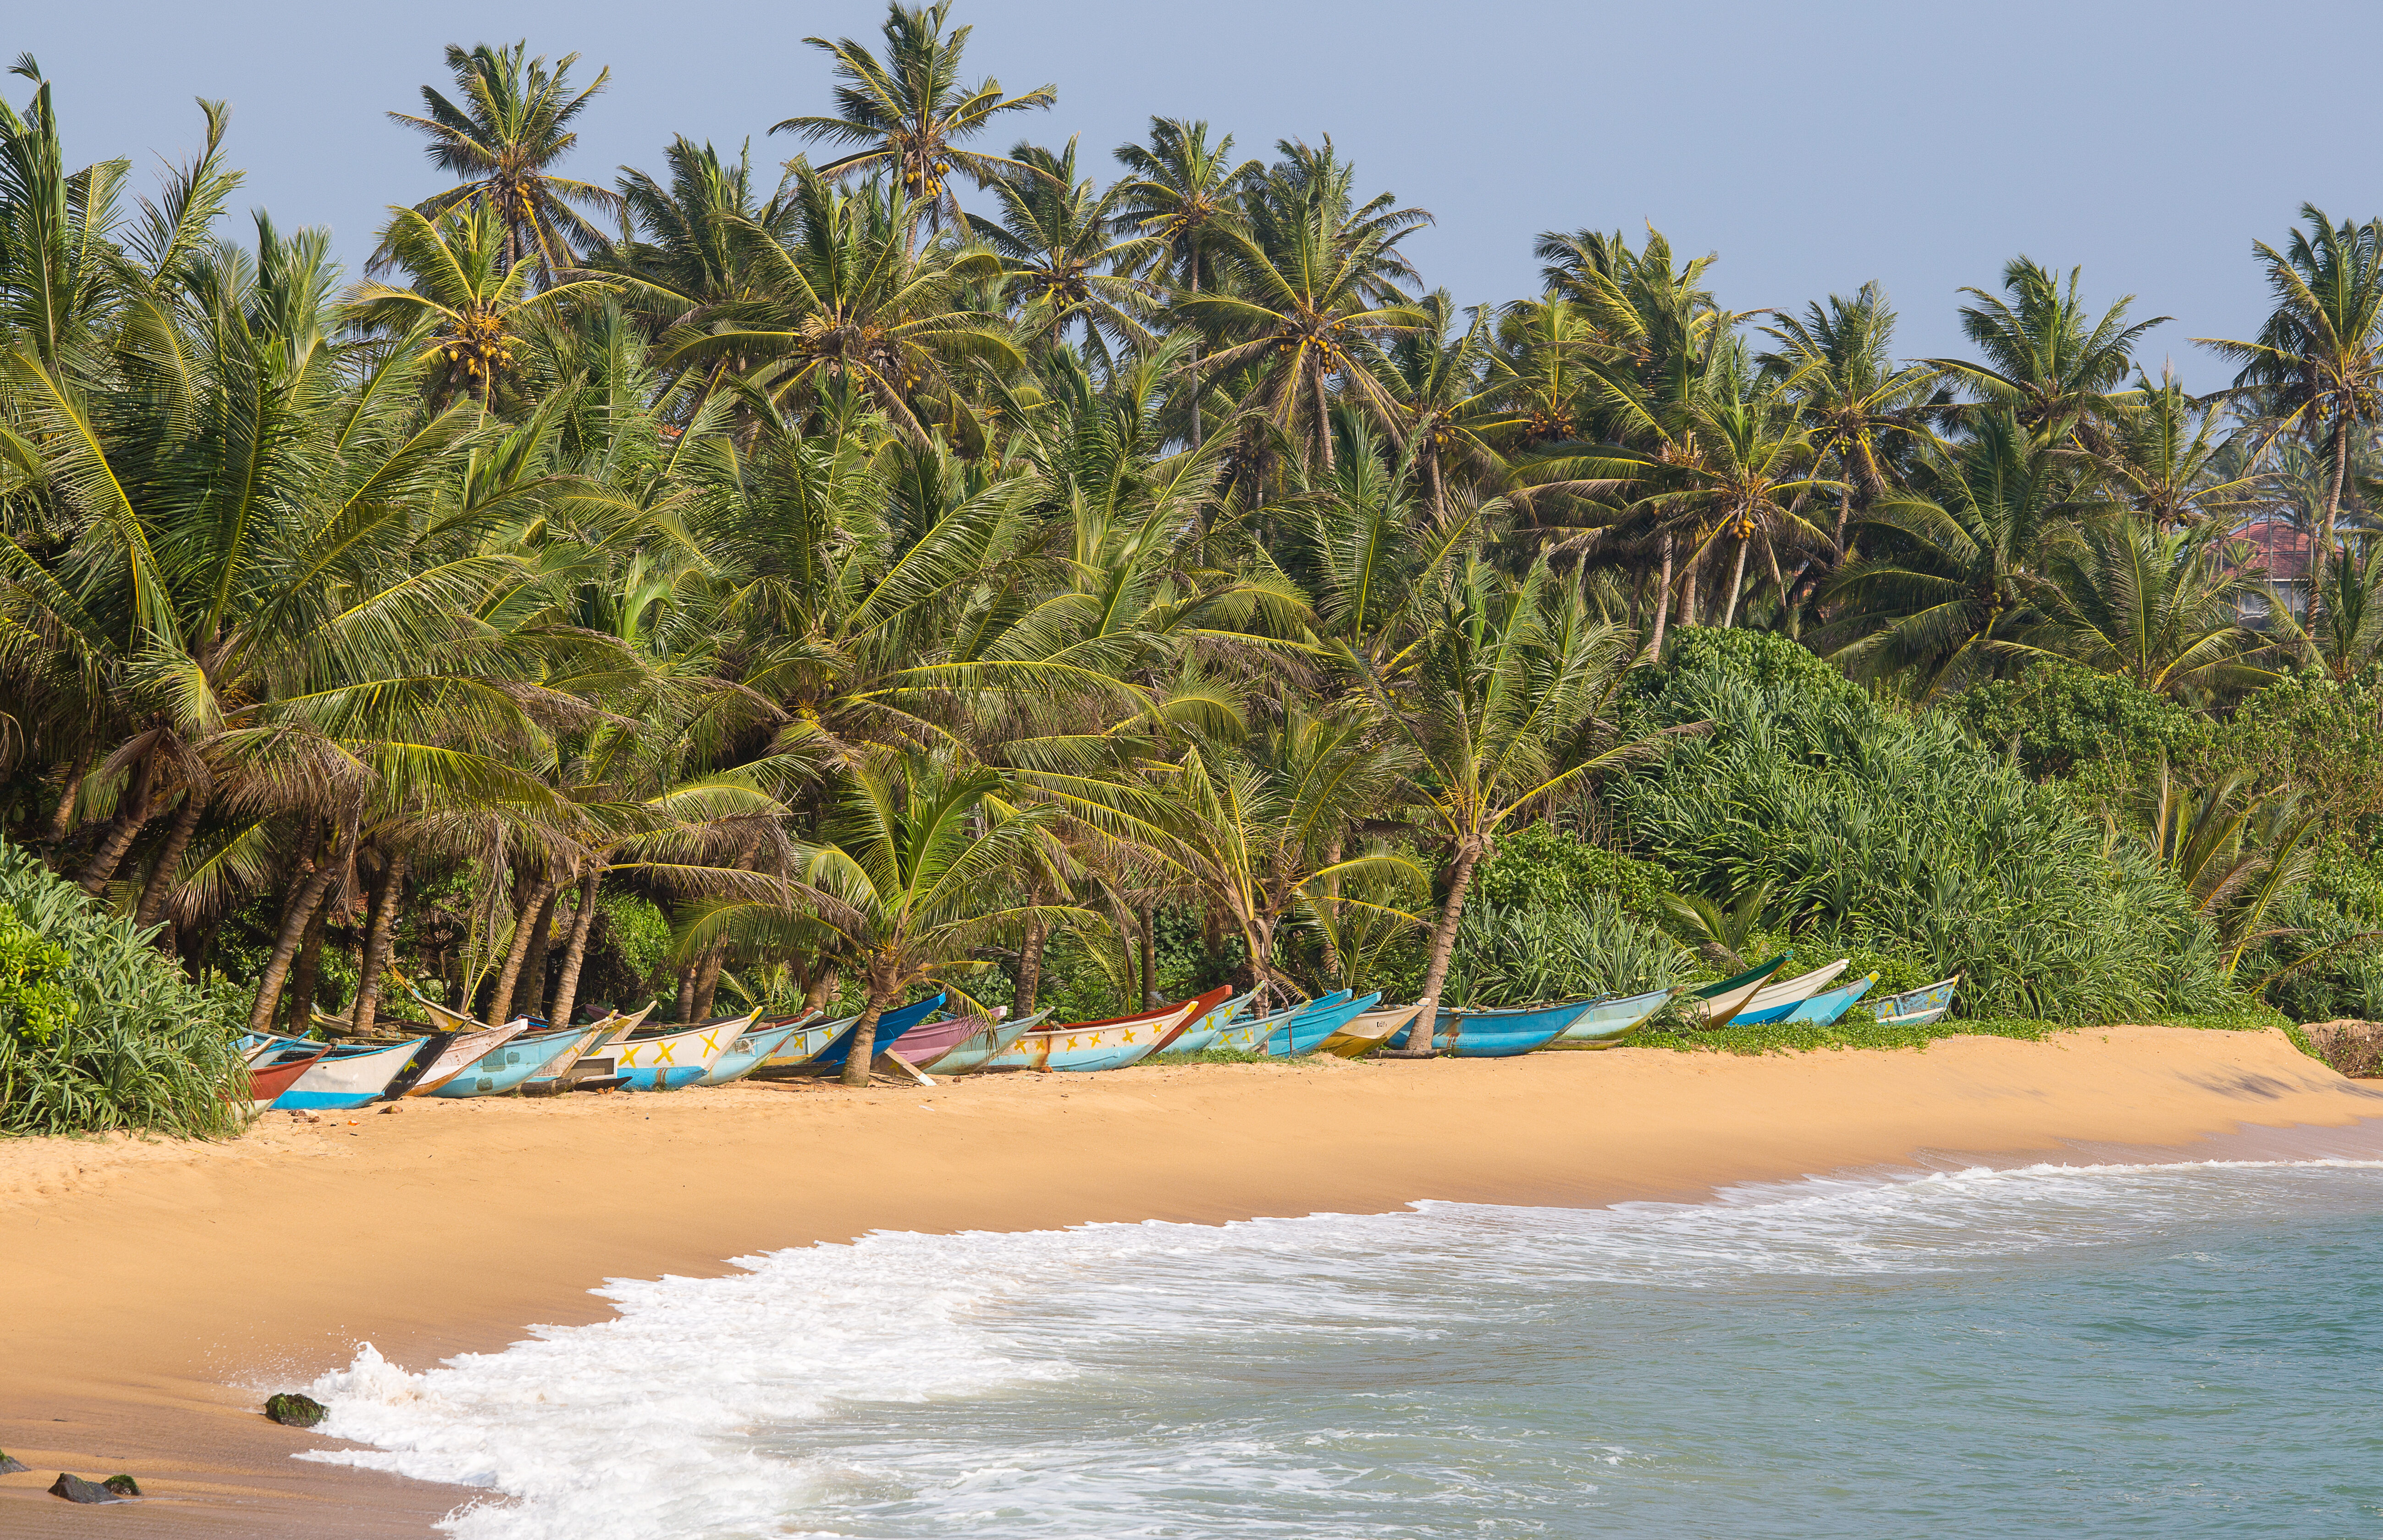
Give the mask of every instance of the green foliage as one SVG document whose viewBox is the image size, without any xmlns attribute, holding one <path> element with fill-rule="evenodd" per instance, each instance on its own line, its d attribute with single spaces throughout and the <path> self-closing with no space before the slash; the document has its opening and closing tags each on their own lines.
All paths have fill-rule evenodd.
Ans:
<svg viewBox="0 0 2383 1540">
<path fill-rule="evenodd" d="M 232 1043 L 239 1019 L 239 1003 L 201 992 L 127 920 L 105 915 L 24 851 L 0 842 L 0 1133 L 20 1135 L 137 1129 L 189 1136 L 235 1132 L 245 1111 L 246 1067 Z"/>
<path fill-rule="evenodd" d="M 598 899 L 599 917 L 606 935 L 625 968 L 648 988 L 659 988 L 666 973 L 673 935 L 668 919 L 657 905 L 638 895 L 622 893 L 602 893 Z"/>
<path fill-rule="evenodd" d="M 1461 918 L 1445 997 L 1451 1004 L 1478 1006 L 1511 1006 L 1607 993 L 1636 993 L 1668 984 L 1686 975 L 1689 960 L 1673 942 L 1608 894 L 1593 893 L 1578 903 L 1544 906 L 1481 903 L 1468 906 Z"/>
<path fill-rule="evenodd" d="M 1648 1030 L 1636 1039 L 1638 1045 L 1691 1053 L 1718 1052 L 1745 1055 L 1834 1049 L 1890 1050 L 1907 1048 L 1924 1050 L 1931 1041 L 1959 1036 L 1988 1036 L 2039 1042 L 2079 1028 L 2073 1023 L 2014 1016 L 1959 1018 L 1947 1016 L 1927 1025 L 1886 1027 L 1858 1013 L 1828 1027 L 1776 1024 L 1702 1031 L 1687 1029 Z M 2244 1031 L 2290 1028 L 2278 1014 L 2252 1007 L 2223 1015 L 2163 1016 L 2155 1024 L 2210 1030 Z"/>
<path fill-rule="evenodd" d="M 1652 915 L 1670 882 L 1661 869 L 1590 842 L 1586 838 L 1544 821 L 1526 825 L 1500 838 L 1494 855 L 1475 870 L 1473 892 L 1476 902 L 1499 907 L 1556 907 L 1578 906 L 1597 897 L 1612 898 L 1624 911 L 1640 916 Z"/>
<path fill-rule="evenodd" d="M 1671 632 L 1662 668 L 1639 671 L 1631 677 L 1629 695 L 1655 727 L 1677 726 L 1698 720 L 1693 713 L 1694 693 L 1681 693 L 1680 682 L 1722 677 L 1739 680 L 1762 690 L 1819 701 L 1838 700 L 1849 703 L 1868 698 L 1839 669 L 1793 639 L 1774 633 L 1738 629 L 1687 628 Z"/>
<path fill-rule="evenodd" d="M 2210 719 L 2127 680 L 2068 661 L 2045 659 L 2031 664 L 2016 678 L 1976 684 L 1950 700 L 1945 708 L 1990 749 L 2002 751 L 2016 744 L 2020 765 L 2031 777 L 2074 777 L 2095 792 L 2134 783 L 2165 756 L 2169 764 L 2192 764 L 2207 752 L 2214 736 Z"/>
<path fill-rule="evenodd" d="M 1711 722 L 1710 738 L 1680 742 L 1661 765 L 1644 767 L 1616 786 L 1611 798 L 1637 850 L 1672 869 L 1678 886 L 1721 903 L 1766 884 L 1765 916 L 1791 935 L 1868 948 L 1918 963 L 1932 977 L 1967 972 L 1957 1008 L 1966 1014 L 2091 1022 L 2152 1018 L 2229 1000 L 2207 925 L 2134 841 L 2114 842 L 2060 790 L 2033 784 L 1941 713 L 1905 719 L 1836 682 L 1813 691 L 1793 668 L 1743 669 L 1724 653 L 1669 668 L 1642 690 L 1641 706 L 1654 721 Z"/>
</svg>

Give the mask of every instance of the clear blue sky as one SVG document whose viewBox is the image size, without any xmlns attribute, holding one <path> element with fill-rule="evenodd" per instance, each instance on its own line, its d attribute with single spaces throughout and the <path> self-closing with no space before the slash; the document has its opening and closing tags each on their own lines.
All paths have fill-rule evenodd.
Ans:
<svg viewBox="0 0 2383 1540">
<path fill-rule="evenodd" d="M 2383 7 L 2316 2 L 2285 11 L 2194 1 L 1947 6 L 1865 0 L 1637 5 L 1391 0 L 960 0 L 956 19 L 975 24 L 969 64 L 1014 90 L 1056 82 L 1057 108 L 1007 122 L 1053 145 L 1078 132 L 1093 166 L 1154 114 L 1204 117 L 1258 154 L 1280 137 L 1332 134 L 1365 179 L 1438 216 L 1408 248 L 1428 279 L 1468 303 L 1513 298 L 1537 287 L 1531 239 L 1545 228 L 1660 227 L 1683 252 L 1718 251 L 1714 282 L 1732 308 L 1790 307 L 1878 278 L 1904 314 L 1901 349 L 1913 356 L 1962 351 L 1955 316 L 1960 285 L 1990 286 L 2010 254 L 2082 267 L 2096 303 L 2133 291 L 2139 315 L 2176 315 L 2146 339 L 2148 363 L 2171 354 L 2197 389 L 2225 383 L 2190 335 L 2249 335 L 2264 308 L 2251 240 L 2281 241 L 2303 199 L 2343 217 L 2383 213 L 2365 68 L 2383 44 Z M 229 99 L 244 194 L 284 224 L 329 224 L 351 261 L 366 250 L 386 204 L 416 201 L 436 184 L 415 140 L 381 115 L 417 107 L 420 84 L 443 81 L 442 45 L 516 40 L 614 71 L 568 171 L 608 183 L 621 163 L 654 167 L 674 131 L 781 160 L 798 147 L 769 124 L 826 106 L 826 68 L 804 35 L 874 35 L 881 2 L 628 4 L 617 0 L 355 7 L 257 0 L 222 7 L 122 0 L 105 6 L 26 8 L 0 26 L 0 50 L 31 50 L 56 82 L 72 157 L 181 155 L 196 140 L 195 94 Z"/>
</svg>

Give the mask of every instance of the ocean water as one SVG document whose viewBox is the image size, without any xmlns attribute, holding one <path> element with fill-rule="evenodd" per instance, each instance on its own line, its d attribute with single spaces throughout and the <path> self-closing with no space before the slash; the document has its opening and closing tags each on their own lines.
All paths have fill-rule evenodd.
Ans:
<svg viewBox="0 0 2383 1540">
<path fill-rule="evenodd" d="M 313 1456 L 488 1489 L 448 1522 L 465 1540 L 727 1540 L 731 1537 L 1345 1537 L 1703 1536 L 1907 1540 L 1919 1536 L 2365 1537 L 2383 1532 L 2383 1161 L 2300 1159 L 1958 1169 L 1742 1189 L 1713 1202 L 1577 1211 L 1426 1203 L 1406 1214 L 935 1237 L 896 1233 L 746 1258 L 729 1277 L 615 1283 L 617 1318 L 408 1374 L 369 1349 L 314 1387 L 333 1411 L 324 1430 L 373 1447 Z"/>
</svg>

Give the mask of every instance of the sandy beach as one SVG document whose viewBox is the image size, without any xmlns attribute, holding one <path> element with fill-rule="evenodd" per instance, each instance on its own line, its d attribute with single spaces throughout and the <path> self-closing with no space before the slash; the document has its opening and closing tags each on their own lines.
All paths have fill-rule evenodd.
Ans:
<svg viewBox="0 0 2383 1540">
<path fill-rule="evenodd" d="M 1631 1049 L 1494 1061 L 1143 1067 L 1094 1077 L 1006 1075 L 917 1089 L 757 1085 L 664 1095 L 414 1103 L 304 1125 L 271 1115 L 241 1140 L 209 1146 L 115 1140 L 0 1143 L 0 1304 L 12 1338 L 0 1398 L 0 1446 L 33 1468 L 0 1480 L 0 1531 L 11 1535 L 92 1534 L 99 1518 L 43 1494 L 57 1472 L 136 1474 L 151 1500 L 105 1511 L 112 1534 L 420 1536 L 469 1493 L 289 1459 L 331 1441 L 265 1422 L 262 1398 L 349 1362 L 360 1339 L 408 1368 L 516 1340 L 529 1323 L 575 1324 L 608 1312 L 587 1291 L 610 1277 L 720 1274 L 734 1256 L 890 1230 L 1031 1229 L 1141 1218 L 1210 1223 L 1263 1215 L 1391 1211 L 1421 1198 L 1558 1206 L 1702 1197 L 1728 1184 L 1931 1160 L 2075 1154 L 2079 1145 L 2214 1150 L 2203 1140 L 2260 1129 L 2340 1128 L 2383 1114 L 2383 1092 L 2299 1054 L 2283 1036 L 2132 1026 L 2068 1033 L 2041 1044 L 1964 1037 L 1915 1051 L 1742 1057 Z"/>
</svg>

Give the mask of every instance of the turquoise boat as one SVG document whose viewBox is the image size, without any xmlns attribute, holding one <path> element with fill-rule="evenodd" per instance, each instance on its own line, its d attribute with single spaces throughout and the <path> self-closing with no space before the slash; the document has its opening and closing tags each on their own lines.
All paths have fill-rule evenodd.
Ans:
<svg viewBox="0 0 2383 1540">
<path fill-rule="evenodd" d="M 1716 1028 L 1727 1025 L 1790 959 L 1793 953 L 1784 953 L 1755 967 L 1734 977 L 1687 991 L 1684 998 L 1683 1010 L 1704 1027 Z"/>
<path fill-rule="evenodd" d="M 730 1083 L 754 1072 L 795 1033 L 819 1018 L 818 1011 L 778 1022 L 758 1024 L 738 1038 L 697 1084 L 704 1086 L 717 1086 Z"/>
<path fill-rule="evenodd" d="M 751 1027 L 759 1010 L 743 1016 L 705 1023 L 648 1037 L 630 1039 L 614 1045 L 613 1070 L 634 1090 L 675 1090 L 698 1084 L 729 1047 Z"/>
<path fill-rule="evenodd" d="M 519 1036 L 465 1066 L 460 1073 L 425 1094 L 434 1097 L 458 1099 L 509 1093 L 530 1079 L 547 1072 L 566 1055 L 574 1060 L 586 1052 L 605 1028 L 599 1024 Z"/>
<path fill-rule="evenodd" d="M 1023 1033 L 1033 1029 L 1051 1013 L 1047 1008 L 1023 1019 L 996 1022 L 982 1027 L 978 1032 L 931 1058 L 912 1062 L 920 1072 L 945 1078 L 968 1074 L 983 1068 L 993 1058 L 1010 1049 Z"/>
<path fill-rule="evenodd" d="M 1166 1042 L 1203 1003 L 1195 999 L 1127 1017 L 1073 1023 L 1022 1033 L 1007 1047 L 985 1061 L 986 1070 L 1096 1072 L 1123 1068 L 1142 1060 Z"/>
<path fill-rule="evenodd" d="M 1260 1051 L 1273 1058 L 1299 1057 L 1313 1053 L 1356 1016 L 1372 1008 L 1382 999 L 1379 991 L 1367 995 L 1326 1005 L 1315 1005 L 1288 1013 L 1288 1018 L 1264 1040 Z"/>
<path fill-rule="evenodd" d="M 1800 1004 L 1784 1018 L 1784 1023 L 1825 1026 L 1834 1023 L 1875 985 L 1878 975 L 1871 974 L 1848 986 L 1814 996 Z"/>
<path fill-rule="evenodd" d="M 1212 1040 L 1209 1046 L 1219 1051 L 1261 1053 L 1268 1052 L 1266 1044 L 1275 1032 L 1295 1018 L 1317 1010 L 1327 1010 L 1349 1001 L 1352 992 L 1341 989 L 1271 1014 L 1230 1024 Z M 1320 1045 L 1320 1037 L 1310 1046 Z"/>
<path fill-rule="evenodd" d="M 1521 1055 L 1553 1041 L 1597 1003 L 1591 999 L 1548 1005 L 1475 1010 L 1441 1008 L 1435 1023 L 1433 1046 L 1438 1053 L 1460 1057 L 1501 1057 Z M 1391 1047 L 1401 1047 L 1413 1035 L 1412 1026 L 1391 1039 Z"/>
<path fill-rule="evenodd" d="M 1914 1026 L 1932 1023 L 1946 1015 L 1963 974 L 1957 974 L 1920 989 L 1888 996 L 1875 1003 L 1872 1008 L 1879 1024 L 1894 1026 Z"/>
<path fill-rule="evenodd" d="M 1189 1026 L 1160 1052 L 1159 1056 L 1196 1053 L 1213 1046 L 1217 1036 L 1235 1022 L 1253 996 L 1253 991 L 1225 1001 Z"/>
<path fill-rule="evenodd" d="M 1555 1041 L 1561 1044 L 1582 1044 L 1599 1047 L 1614 1045 L 1659 1011 L 1680 991 L 1676 988 L 1669 987 L 1634 995 L 1596 1000 Z"/>
</svg>

